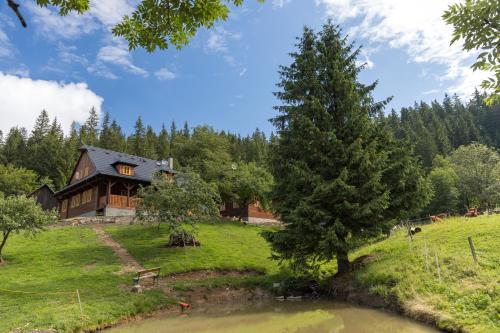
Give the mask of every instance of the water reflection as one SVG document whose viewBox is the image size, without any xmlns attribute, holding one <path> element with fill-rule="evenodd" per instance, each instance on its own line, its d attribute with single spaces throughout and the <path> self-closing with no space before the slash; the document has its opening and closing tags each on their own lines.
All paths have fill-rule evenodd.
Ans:
<svg viewBox="0 0 500 333">
<path fill-rule="evenodd" d="M 389 332 L 406 333 L 434 333 L 439 331 L 432 328 L 422 325 L 401 317 L 372 309 L 361 308 L 346 304 L 327 302 L 304 302 L 290 303 L 282 302 L 264 306 L 247 308 L 247 309 L 221 313 L 212 307 L 204 313 L 196 312 L 192 313 L 187 316 L 170 316 L 163 318 L 150 319 L 125 325 L 110 330 L 106 333 L 176 333 L 180 332 L 189 333 L 339 333 L 385 333 Z"/>
</svg>

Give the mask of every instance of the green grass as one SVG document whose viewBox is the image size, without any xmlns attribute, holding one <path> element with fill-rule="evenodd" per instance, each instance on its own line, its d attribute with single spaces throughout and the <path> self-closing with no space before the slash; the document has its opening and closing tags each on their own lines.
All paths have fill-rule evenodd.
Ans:
<svg viewBox="0 0 500 333">
<path fill-rule="evenodd" d="M 7 244 L 5 251 L 6 264 L 0 265 L 0 317 L 0 332 L 7 332 L 20 327 L 24 332 L 37 328 L 53 328 L 60 332 L 70 332 L 96 328 L 102 325 L 115 322 L 119 319 L 135 313 L 149 311 L 169 301 L 160 291 L 149 291 L 143 294 L 131 294 L 125 286 L 130 287 L 132 275 L 119 275 L 120 266 L 111 250 L 101 244 L 92 230 L 84 227 L 68 227 L 52 229 L 42 233 L 34 239 L 28 239 L 22 236 L 13 236 Z M 75 290 L 79 288 L 85 317 L 81 317 L 75 294 Z M 14 293 L 6 290 L 16 291 L 33 293 Z M 50 294 L 60 292 L 64 294 Z"/>
<path fill-rule="evenodd" d="M 356 283 L 376 294 L 384 296 L 394 295 L 410 309 L 417 307 L 438 314 L 441 319 L 438 325 L 444 328 L 456 328 L 463 327 L 466 331 L 487 333 L 500 332 L 500 216 L 484 216 L 472 219 L 458 218 L 447 219 L 442 223 L 423 226 L 423 231 L 415 236 L 414 240 L 411 244 L 403 231 L 384 241 L 363 248 L 352 254 L 351 259 L 367 254 L 376 254 L 378 259 L 355 274 Z M 474 264 L 467 239 L 468 235 L 472 237 L 478 258 L 478 265 Z M 435 257 L 437 253 L 442 280 L 439 279 Z M 428 252 L 426 265 L 426 247 Z"/>
<path fill-rule="evenodd" d="M 161 275 L 205 269 L 212 270 L 232 269 L 241 270 L 251 269 L 259 271 L 270 275 L 278 272 L 278 264 L 269 259 L 270 253 L 269 245 L 259 234 L 264 228 L 239 223 L 227 222 L 219 222 L 215 223 L 199 224 L 197 238 L 202 245 L 198 247 L 174 248 L 166 248 L 169 236 L 164 227 L 159 230 L 155 227 L 137 225 L 128 227 L 109 227 L 105 229 L 113 238 L 120 243 L 146 268 L 161 267 Z"/>
<path fill-rule="evenodd" d="M 352 260 L 364 254 L 375 254 L 377 259 L 354 274 L 355 284 L 383 297 L 396 296 L 409 309 L 420 308 L 439 315 L 441 327 L 457 328 L 462 327 L 469 332 L 500 332 L 500 216 L 470 219 L 454 218 L 438 224 L 424 226 L 411 244 L 401 231 L 388 239 L 359 249 L 350 256 Z M 133 276 L 118 274 L 120 266 L 111 250 L 100 243 L 93 231 L 85 227 L 55 228 L 43 233 L 33 240 L 16 235 L 8 244 L 5 252 L 7 263 L 0 266 L 0 289 L 42 293 L 38 294 L 22 294 L 0 291 L 0 332 L 6 332 L 22 326 L 25 331 L 36 328 L 54 328 L 60 332 L 70 332 L 94 328 L 115 322 L 124 317 L 140 312 L 146 312 L 170 302 L 160 291 L 149 291 L 143 294 L 134 294 L 127 291 Z M 166 248 L 168 236 L 165 230 L 142 226 L 110 226 L 105 229 L 119 242 L 145 267 L 160 267 L 163 275 L 203 269 L 251 269 L 266 273 L 261 276 L 244 276 L 240 277 L 222 276 L 199 281 L 177 281 L 172 287 L 183 289 L 198 285 L 269 285 L 281 272 L 276 262 L 269 260 L 270 248 L 259 234 L 263 228 L 226 222 L 212 224 L 200 224 L 198 238 L 202 246 L 194 248 Z M 474 265 L 466 236 L 472 236 L 480 264 Z M 81 320 L 75 294 L 76 289 L 80 289 L 85 317 Z M 441 282 L 438 276 L 434 256 L 437 252 L 441 273 Z M 428 250 L 428 270 L 426 269 L 425 250 L 426 246 Z M 43 294 L 67 291 L 71 294 Z M 329 265 L 329 274 L 334 270 L 334 265 Z"/>
</svg>

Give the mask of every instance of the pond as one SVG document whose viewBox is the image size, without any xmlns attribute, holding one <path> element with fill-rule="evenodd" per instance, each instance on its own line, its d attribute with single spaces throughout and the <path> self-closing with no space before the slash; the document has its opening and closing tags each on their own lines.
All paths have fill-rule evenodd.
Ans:
<svg viewBox="0 0 500 333">
<path fill-rule="evenodd" d="M 202 333 L 338 333 L 386 333 L 390 332 L 405 333 L 435 333 L 440 331 L 400 316 L 372 309 L 359 307 L 344 303 L 320 301 L 305 301 L 303 302 L 275 302 L 262 306 L 251 306 L 244 309 L 230 310 L 214 306 L 181 315 L 169 315 L 162 318 L 153 318 L 126 324 L 106 331 L 108 333 Z"/>
</svg>

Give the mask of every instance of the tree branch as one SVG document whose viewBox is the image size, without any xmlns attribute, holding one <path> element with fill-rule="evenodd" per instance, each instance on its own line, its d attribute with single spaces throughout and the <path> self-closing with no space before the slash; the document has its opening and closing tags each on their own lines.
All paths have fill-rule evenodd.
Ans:
<svg viewBox="0 0 500 333">
<path fill-rule="evenodd" d="M 19 9 L 20 5 L 16 3 L 12 0 L 7 0 L 7 3 L 9 7 L 13 10 L 19 19 L 23 27 L 27 27 L 26 21 L 25 20 L 19 11 Z"/>
</svg>

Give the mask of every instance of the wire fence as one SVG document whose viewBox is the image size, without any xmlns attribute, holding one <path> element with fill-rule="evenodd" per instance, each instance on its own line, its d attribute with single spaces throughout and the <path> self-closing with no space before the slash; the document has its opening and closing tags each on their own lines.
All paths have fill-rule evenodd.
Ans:
<svg viewBox="0 0 500 333">
<path fill-rule="evenodd" d="M 24 298 L 28 296 L 30 303 L 37 301 L 49 307 L 61 307 L 64 312 L 73 315 L 77 314 L 83 319 L 88 318 L 84 315 L 83 306 L 79 290 L 71 291 L 37 291 L 17 290 L 2 288 L 0 288 L 0 309 L 12 310 L 24 308 L 26 303 Z"/>
</svg>

